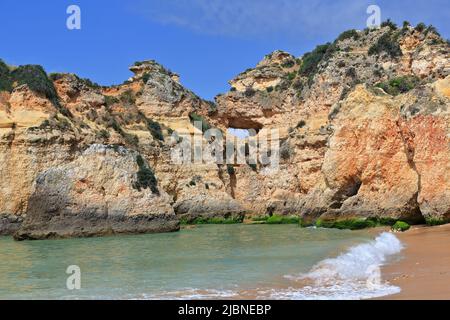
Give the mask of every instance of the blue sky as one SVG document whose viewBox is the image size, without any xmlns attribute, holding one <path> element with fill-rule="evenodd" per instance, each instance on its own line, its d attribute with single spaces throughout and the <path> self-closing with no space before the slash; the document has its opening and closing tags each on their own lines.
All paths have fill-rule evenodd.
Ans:
<svg viewBox="0 0 450 320">
<path fill-rule="evenodd" d="M 407 20 L 415 24 L 421 21 L 435 25 L 445 39 L 450 37 L 450 14 L 448 0 L 407 1 L 321 0 L 83 0 L 0 0 L 0 58 L 11 64 L 41 64 L 49 72 L 72 72 L 104 85 L 119 84 L 131 76 L 128 67 L 136 60 L 155 59 L 173 71 L 179 73 L 184 85 L 206 99 L 211 99 L 217 94 L 228 90 L 227 81 L 240 72 L 255 65 L 264 55 L 277 49 L 285 50 L 297 56 L 309 51 L 319 44 L 331 41 L 343 31 L 351 28 L 364 29 L 367 18 L 366 9 L 372 3 L 380 6 L 383 20 L 391 18 L 398 23 Z M 66 29 L 67 7 L 73 4 L 81 7 L 82 30 L 71 30 Z"/>
</svg>

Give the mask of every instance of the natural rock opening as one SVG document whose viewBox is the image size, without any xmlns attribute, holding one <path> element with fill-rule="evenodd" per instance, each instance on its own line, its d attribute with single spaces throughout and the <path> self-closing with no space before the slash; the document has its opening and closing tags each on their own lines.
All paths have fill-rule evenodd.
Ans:
<svg viewBox="0 0 450 320">
<path fill-rule="evenodd" d="M 228 128 L 227 130 L 227 134 L 230 135 L 234 136 L 240 139 L 245 139 L 251 136 L 251 131 L 259 132 L 257 130 L 253 129 L 246 129 L 232 128 Z"/>
</svg>

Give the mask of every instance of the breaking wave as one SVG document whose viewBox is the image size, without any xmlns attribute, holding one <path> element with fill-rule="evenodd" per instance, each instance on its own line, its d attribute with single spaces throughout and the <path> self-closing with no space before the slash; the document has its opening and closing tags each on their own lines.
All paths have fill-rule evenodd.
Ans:
<svg viewBox="0 0 450 320">
<path fill-rule="evenodd" d="M 304 283 L 311 282 L 311 284 L 298 289 L 289 289 L 276 292 L 271 292 L 270 297 L 276 299 L 365 299 L 394 294 L 400 292 L 400 288 L 393 286 L 386 282 L 382 281 L 380 267 L 385 264 L 388 258 L 401 252 L 403 246 L 396 236 L 390 233 L 384 232 L 371 242 L 354 246 L 344 253 L 335 258 L 327 259 L 323 260 L 314 266 L 311 271 L 305 274 L 284 276 L 288 279 Z"/>
</svg>

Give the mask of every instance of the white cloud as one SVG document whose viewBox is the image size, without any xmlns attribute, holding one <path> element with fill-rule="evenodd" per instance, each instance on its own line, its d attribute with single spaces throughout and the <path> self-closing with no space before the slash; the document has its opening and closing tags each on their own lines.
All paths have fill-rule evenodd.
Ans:
<svg viewBox="0 0 450 320">
<path fill-rule="evenodd" d="M 353 25 L 363 25 L 367 19 L 366 10 L 371 1 L 365 0 L 330 0 L 326 1 L 313 0 L 183 0 L 142 0 L 138 10 L 155 22 L 168 25 L 173 25 L 189 29 L 198 33 L 239 37 L 259 37 L 276 36 L 313 37 L 319 35 L 329 34 L 331 30 L 341 31 Z"/>
</svg>

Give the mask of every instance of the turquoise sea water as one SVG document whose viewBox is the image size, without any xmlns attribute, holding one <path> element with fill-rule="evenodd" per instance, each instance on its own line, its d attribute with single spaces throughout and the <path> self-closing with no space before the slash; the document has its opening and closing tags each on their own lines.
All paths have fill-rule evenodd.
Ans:
<svg viewBox="0 0 450 320">
<path fill-rule="evenodd" d="M 377 243 L 367 231 L 347 231 L 303 228 L 293 225 L 209 225 L 183 229 L 177 233 L 97 238 L 23 242 L 16 242 L 8 237 L 0 238 L 0 299 L 119 299 L 236 298 L 249 291 L 257 298 L 301 299 L 306 298 L 357 298 L 387 294 L 380 291 L 356 295 L 354 286 L 358 279 L 348 281 L 315 285 L 298 290 L 297 278 L 320 266 L 323 259 L 336 257 L 352 248 L 359 249 L 362 243 L 371 248 L 362 250 L 374 251 L 378 258 Z M 71 265 L 78 265 L 81 270 L 81 290 L 71 290 L 66 288 L 66 268 Z M 339 269 L 342 263 L 354 264 L 362 263 L 339 258 L 331 269 Z M 338 272 L 336 278 L 346 278 Z M 385 285 L 382 290 L 394 288 Z M 352 291 L 346 297 L 346 290 Z M 365 261 L 363 256 L 362 268 Z"/>
</svg>

